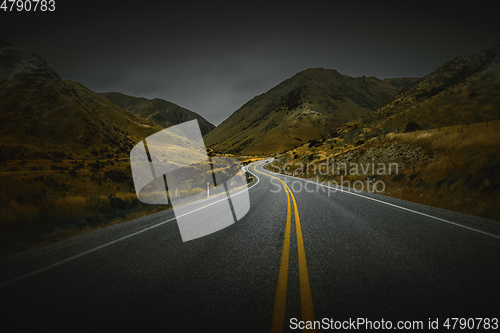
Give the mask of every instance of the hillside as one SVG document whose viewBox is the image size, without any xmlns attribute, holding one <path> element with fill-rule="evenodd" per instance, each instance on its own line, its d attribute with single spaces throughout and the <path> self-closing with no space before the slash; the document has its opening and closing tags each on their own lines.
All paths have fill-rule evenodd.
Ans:
<svg viewBox="0 0 500 333">
<path fill-rule="evenodd" d="M 0 255 L 70 234 L 86 228 L 99 226 L 117 219 L 125 219 L 128 213 L 141 211 L 134 193 L 130 193 L 133 187 L 129 158 L 130 149 L 143 138 L 161 130 L 160 126 L 139 117 L 120 107 L 76 82 L 63 80 L 39 55 L 22 49 L 0 36 L 0 180 L 2 187 L 0 206 Z M 143 207 L 142 214 L 149 208 Z"/>
<path fill-rule="evenodd" d="M 353 121 L 338 129 L 338 132 L 352 138 L 351 142 L 361 139 L 365 140 L 386 133 L 406 131 L 408 123 L 413 122 L 414 128 L 427 129 L 495 120 L 500 118 L 500 58 L 500 44 L 491 48 L 472 54 L 458 57 L 444 64 L 414 84 L 395 96 L 391 101 L 384 105 L 378 110 L 361 119 Z"/>
<path fill-rule="evenodd" d="M 100 149 L 118 150 L 126 154 L 134 142 L 161 128 L 121 108 L 76 82 L 65 81 L 38 55 L 21 49 L 0 36 L 0 110 L 0 126 L 2 142 L 2 155 L 4 159 L 29 156 L 31 152 L 56 150 L 69 150 L 76 156 L 86 156 L 93 148 Z"/>
<path fill-rule="evenodd" d="M 500 220 L 500 178 L 498 172 L 500 165 L 500 119 L 496 121 L 445 127 L 438 129 L 414 131 L 409 133 L 389 134 L 384 137 L 374 138 L 363 144 L 356 147 L 339 147 L 337 138 L 327 139 L 318 146 L 309 147 L 305 145 L 283 154 L 275 161 L 270 169 L 276 171 L 282 170 L 286 166 L 285 173 L 329 183 L 335 185 L 339 184 L 360 190 L 371 191 L 373 183 L 367 183 L 365 179 L 374 177 L 377 184 L 376 192 L 397 198 L 493 219 Z"/>
<path fill-rule="evenodd" d="M 500 164 L 500 94 L 500 45 L 471 55 L 461 56 L 444 64 L 414 84 L 403 90 L 377 111 L 343 125 L 336 129 L 334 133 L 319 140 L 314 140 L 281 154 L 274 164 L 278 167 L 288 165 L 287 172 L 313 179 L 336 183 L 347 180 L 361 184 L 374 176 L 385 185 L 383 194 L 402 199 L 499 220 L 500 186 L 498 171 Z M 326 161 L 357 166 L 359 171 L 366 165 L 387 166 L 395 162 L 399 168 L 397 172 L 382 174 L 362 173 L 331 172 L 325 175 L 316 172 Z"/>
<path fill-rule="evenodd" d="M 202 134 L 205 135 L 216 127 L 200 115 L 187 109 L 183 108 L 176 104 L 157 98 L 151 100 L 144 98 L 130 96 L 116 92 L 106 92 L 100 94 L 114 103 L 140 117 L 148 120 L 164 128 L 195 119 L 197 118 Z"/>
<path fill-rule="evenodd" d="M 314 139 L 327 135 L 335 128 L 350 121 L 364 116 L 372 112 L 402 89 L 417 81 L 411 78 L 381 80 L 374 77 L 351 77 L 341 74 L 334 70 L 315 68 L 303 71 L 284 81 L 264 94 L 257 96 L 245 104 L 205 137 L 207 145 L 216 151 L 238 154 L 270 154 L 284 151 Z"/>
</svg>

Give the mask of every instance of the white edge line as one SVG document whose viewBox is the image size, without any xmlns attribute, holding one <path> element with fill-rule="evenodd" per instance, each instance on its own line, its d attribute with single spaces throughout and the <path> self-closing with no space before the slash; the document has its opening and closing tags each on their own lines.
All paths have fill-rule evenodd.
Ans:
<svg viewBox="0 0 500 333">
<path fill-rule="evenodd" d="M 288 175 L 277 173 L 269 170 L 265 170 L 275 174 L 311 183 L 337 191 L 339 191 L 367 199 L 384 204 L 390 206 L 404 210 L 427 217 L 435 219 L 446 223 L 466 229 L 480 233 L 500 240 L 500 236 L 477 229 L 444 219 L 424 213 L 404 207 L 373 198 L 349 191 L 344 190 L 338 187 L 335 188 L 318 182 L 306 179 Z"/>
<path fill-rule="evenodd" d="M 117 239 L 80 253 L 52 264 L 31 272 L 20 276 L 16 278 L 12 279 L 0 284 L 0 289 L 20 281 L 64 264 L 71 261 L 104 248 L 147 231 L 177 219 L 175 217 L 162 222 L 161 222 L 128 235 Z M 222 201 L 227 200 L 227 197 L 224 198 L 180 215 L 177 217 L 182 217 L 215 204 Z M 260 182 L 260 178 L 254 174 L 258 181 L 251 186 L 236 193 L 231 195 L 233 196 L 237 195 L 249 190 L 255 186 Z"/>
</svg>

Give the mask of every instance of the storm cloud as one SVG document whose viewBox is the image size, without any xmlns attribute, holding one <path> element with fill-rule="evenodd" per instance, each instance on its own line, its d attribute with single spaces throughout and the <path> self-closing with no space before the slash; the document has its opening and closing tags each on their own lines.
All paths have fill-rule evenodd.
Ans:
<svg viewBox="0 0 500 333">
<path fill-rule="evenodd" d="M 349 76 L 404 77 L 422 77 L 455 56 L 474 52 L 490 47 L 499 42 L 497 37 L 498 25 L 492 2 L 474 2 L 474 6 L 449 2 L 427 6 L 419 2 L 372 2 L 326 3 L 316 1 L 234 4 L 207 2 L 201 5 L 190 3 L 171 5 L 158 1 L 73 1 L 58 1 L 55 13 L 1 13 L 0 32 L 19 46 L 41 54 L 63 78 L 78 81 L 96 92 L 117 91 L 135 96 L 163 98 L 199 113 L 216 125 L 250 99 L 300 71 L 312 67 L 331 68 Z"/>
</svg>

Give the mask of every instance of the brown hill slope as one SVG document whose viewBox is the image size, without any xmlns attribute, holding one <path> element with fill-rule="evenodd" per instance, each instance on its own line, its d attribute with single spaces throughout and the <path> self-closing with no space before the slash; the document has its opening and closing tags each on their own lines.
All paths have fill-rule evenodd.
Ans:
<svg viewBox="0 0 500 333">
<path fill-rule="evenodd" d="M 134 193 L 129 193 L 133 186 L 129 158 L 129 153 L 134 144 L 151 134 L 160 131 L 161 127 L 137 116 L 122 108 L 78 83 L 64 80 L 38 55 L 22 49 L 0 36 L 0 181 L 2 185 L 0 205 L 0 256 L 6 254 L 105 224 L 126 219 L 129 214 L 144 214 L 150 209 L 161 209 L 156 207 L 143 207 L 138 203 Z"/>
<path fill-rule="evenodd" d="M 354 119 L 364 116 L 372 112 L 392 97 L 401 89 L 416 81 L 416 79 L 393 79 L 381 80 L 374 77 L 359 77 L 355 78 L 343 75 L 334 70 L 316 68 L 303 71 L 284 81 L 264 94 L 257 96 L 245 104 L 205 137 L 208 146 L 216 151 L 240 154 L 270 154 L 284 151 L 308 141 L 326 135 L 334 128 Z"/>
<path fill-rule="evenodd" d="M 3 145 L 3 158 L 13 158 L 20 154 L 29 155 L 30 151 L 47 151 L 53 149 L 70 151 L 75 155 L 85 155 L 94 147 L 106 147 L 113 150 L 118 149 L 123 153 L 127 152 L 134 142 L 161 129 L 150 122 L 140 118 L 114 104 L 76 82 L 65 81 L 38 55 L 20 48 L 0 36 L 0 128 Z M 17 147 L 9 151 L 9 147 Z"/>
<path fill-rule="evenodd" d="M 407 89 L 398 94 L 388 103 L 383 106 L 376 112 L 370 114 L 362 119 L 355 120 L 338 130 L 345 133 L 354 141 L 359 137 L 367 139 L 385 133 L 406 131 L 409 122 L 413 122 L 414 127 L 425 129 L 495 120 L 500 118 L 500 54 L 500 44 L 493 47 L 474 54 L 458 57 L 446 63 Z"/>
<path fill-rule="evenodd" d="M 363 118 L 352 121 L 338 128 L 335 135 L 312 141 L 283 154 L 274 162 L 278 167 L 287 165 L 290 173 L 303 174 L 310 178 L 339 183 L 344 179 L 361 184 L 368 177 L 383 182 L 384 194 L 407 200 L 500 220 L 499 208 L 500 198 L 500 178 L 498 172 L 500 165 L 500 90 L 500 45 L 471 55 L 458 57 L 440 67 L 400 93 L 377 111 Z M 360 171 L 364 165 L 386 165 L 397 163 L 399 172 L 386 174 L 331 172 L 325 176 L 316 171 L 327 161 L 358 166 Z"/>
<path fill-rule="evenodd" d="M 439 129 L 421 130 L 408 133 L 390 133 L 384 137 L 374 138 L 363 144 L 356 147 L 337 145 L 339 138 L 326 139 L 320 146 L 314 147 L 303 146 L 287 152 L 274 161 L 271 170 L 329 183 L 333 185 L 339 184 L 360 190 L 373 190 L 373 184 L 365 181 L 375 176 L 377 184 L 376 192 L 401 199 L 498 220 L 500 220 L 500 176 L 498 172 L 500 165 L 500 120 L 466 125 L 450 126 Z"/>
<path fill-rule="evenodd" d="M 205 135 L 216 127 L 200 115 L 171 102 L 161 99 L 156 98 L 151 100 L 144 98 L 130 96 L 116 92 L 106 92 L 100 94 L 119 106 L 130 111 L 134 114 L 165 128 L 174 125 L 194 119 L 198 119 L 198 121 L 202 134 Z"/>
</svg>

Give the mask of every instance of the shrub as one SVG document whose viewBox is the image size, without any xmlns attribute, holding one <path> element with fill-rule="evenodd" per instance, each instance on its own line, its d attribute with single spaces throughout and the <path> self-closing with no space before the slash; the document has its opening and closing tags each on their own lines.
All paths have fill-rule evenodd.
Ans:
<svg viewBox="0 0 500 333">
<path fill-rule="evenodd" d="M 415 131 L 420 129 L 420 125 L 418 123 L 411 121 L 407 123 L 406 127 L 404 132 L 406 133 Z"/>
<path fill-rule="evenodd" d="M 88 166 L 90 166 L 90 171 L 95 173 L 99 171 L 101 168 L 101 164 L 98 160 L 97 162 L 89 163 Z"/>
<path fill-rule="evenodd" d="M 116 208 L 124 209 L 126 208 L 128 203 L 124 200 L 115 196 L 116 195 L 110 194 L 108 197 L 109 203 L 111 207 Z"/>
<path fill-rule="evenodd" d="M 66 153 L 62 152 L 54 151 L 56 152 L 49 152 L 52 157 L 59 160 L 62 159 L 66 158 Z"/>
<path fill-rule="evenodd" d="M 419 175 L 419 172 L 415 172 L 409 175 L 409 179 L 412 181 Z"/>
<path fill-rule="evenodd" d="M 435 184 L 435 188 L 438 188 L 442 185 L 446 183 L 446 179 L 442 179 L 438 180 Z"/>
<path fill-rule="evenodd" d="M 321 141 L 319 141 L 314 139 L 310 141 L 308 147 L 310 148 L 315 147 L 321 145 Z"/>
<path fill-rule="evenodd" d="M 53 170 L 69 170 L 69 167 L 65 166 L 51 165 L 50 169 Z"/>
<path fill-rule="evenodd" d="M 80 162 L 72 168 L 75 170 L 78 170 L 82 168 L 84 168 L 84 164 L 81 162 Z"/>
<path fill-rule="evenodd" d="M 354 144 L 357 146 L 361 145 L 365 143 L 364 141 L 360 139 L 361 140 L 359 140 Z"/>
<path fill-rule="evenodd" d="M 130 180 L 130 176 L 125 171 L 121 170 L 111 170 L 105 172 L 104 177 L 109 179 L 114 182 L 122 182 Z"/>
<path fill-rule="evenodd" d="M 392 180 L 395 182 L 397 182 L 403 179 L 405 175 L 402 173 L 400 174 L 396 174 L 393 178 Z"/>
</svg>

